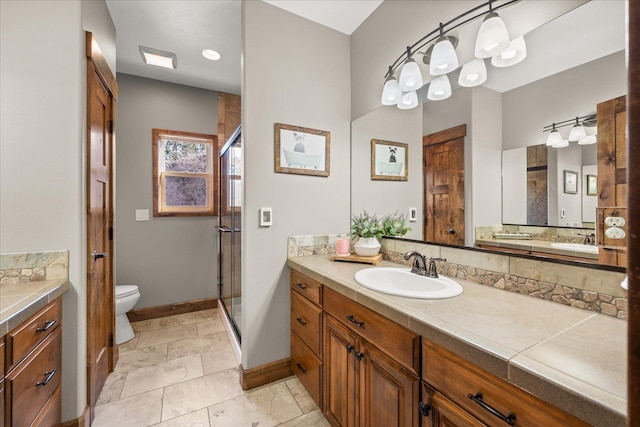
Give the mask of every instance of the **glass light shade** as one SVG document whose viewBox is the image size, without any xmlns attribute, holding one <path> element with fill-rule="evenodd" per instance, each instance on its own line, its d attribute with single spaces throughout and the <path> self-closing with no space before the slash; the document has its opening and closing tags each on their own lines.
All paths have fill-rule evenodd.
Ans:
<svg viewBox="0 0 640 427">
<path fill-rule="evenodd" d="M 520 36 L 511 41 L 506 49 L 498 55 L 492 56 L 491 64 L 496 67 L 508 67 L 517 64 L 526 58 L 527 53 L 526 46 L 523 36 Z"/>
<path fill-rule="evenodd" d="M 488 58 L 499 54 L 509 46 L 510 40 L 506 26 L 497 13 L 492 12 L 485 17 L 477 36 L 475 48 L 475 54 L 476 58 Z"/>
<path fill-rule="evenodd" d="M 400 100 L 402 96 L 399 86 L 398 82 L 394 76 L 390 76 L 385 82 L 382 94 L 381 104 L 386 105 L 396 105 Z"/>
<path fill-rule="evenodd" d="M 549 134 L 547 140 L 546 145 L 549 146 L 555 146 L 562 143 L 563 140 L 561 134 L 554 128 Z"/>
<path fill-rule="evenodd" d="M 422 76 L 421 71 L 417 63 L 412 58 L 408 58 L 402 68 L 399 79 L 399 86 L 401 91 L 406 92 L 414 91 L 418 89 L 423 86 L 423 80 Z"/>
<path fill-rule="evenodd" d="M 486 81 L 487 77 L 487 72 L 485 63 L 483 59 L 476 58 L 469 62 L 465 64 L 462 68 L 460 73 L 458 82 L 460 86 L 467 87 L 472 87 L 480 85 Z"/>
<path fill-rule="evenodd" d="M 212 49 L 203 49 L 202 54 L 206 59 L 213 60 L 217 60 L 221 59 L 221 57 L 220 53 Z"/>
<path fill-rule="evenodd" d="M 588 135 L 584 137 L 585 138 L 579 140 L 578 143 L 580 145 L 588 145 L 593 144 L 597 142 L 597 136 L 595 135 Z"/>
<path fill-rule="evenodd" d="M 437 101 L 438 100 L 443 100 L 451 96 L 451 87 L 449 79 L 447 75 L 443 75 L 430 82 L 427 96 L 429 100 Z"/>
<path fill-rule="evenodd" d="M 397 103 L 397 107 L 404 110 L 406 109 L 410 109 L 414 108 L 418 106 L 418 101 L 417 94 L 415 91 L 411 91 L 402 94 L 401 100 Z"/>
<path fill-rule="evenodd" d="M 572 127 L 568 137 L 568 140 L 572 142 L 578 141 L 586 137 L 586 133 L 584 128 L 581 124 L 577 124 Z"/>
<path fill-rule="evenodd" d="M 567 140 L 561 140 L 559 143 L 555 144 L 552 145 L 552 148 L 563 148 L 569 146 L 569 141 Z"/>
<path fill-rule="evenodd" d="M 432 51 L 430 61 L 430 74 L 436 76 L 448 73 L 456 69 L 459 65 L 457 56 L 453 45 L 449 39 L 445 37 L 440 37 L 436 42 Z"/>
</svg>

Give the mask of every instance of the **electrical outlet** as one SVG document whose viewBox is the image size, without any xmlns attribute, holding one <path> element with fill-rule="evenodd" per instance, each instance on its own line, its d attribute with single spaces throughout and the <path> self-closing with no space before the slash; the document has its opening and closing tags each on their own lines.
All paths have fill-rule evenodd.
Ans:
<svg viewBox="0 0 640 427">
<path fill-rule="evenodd" d="M 606 217 L 605 222 L 605 224 L 609 227 L 623 227 L 625 224 L 625 219 L 622 217 L 617 217 L 613 216 L 615 217 Z"/>
<path fill-rule="evenodd" d="M 136 209 L 135 214 L 135 220 L 138 221 L 149 221 L 149 210 L 147 209 Z"/>
<path fill-rule="evenodd" d="M 624 239 L 626 235 L 626 233 L 621 228 L 617 227 L 609 227 L 605 232 L 605 234 L 608 238 L 613 239 Z"/>
</svg>

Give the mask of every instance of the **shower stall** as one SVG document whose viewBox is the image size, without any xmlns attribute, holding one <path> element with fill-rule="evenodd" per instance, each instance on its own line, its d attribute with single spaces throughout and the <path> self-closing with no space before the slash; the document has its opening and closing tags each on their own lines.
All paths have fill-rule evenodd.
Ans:
<svg viewBox="0 0 640 427">
<path fill-rule="evenodd" d="M 217 226 L 219 238 L 218 269 L 219 306 L 226 316 L 239 343 L 241 338 L 241 313 L 242 309 L 241 298 L 241 252 L 242 172 L 241 135 L 240 125 L 220 150 L 219 166 L 220 174 L 219 192 L 220 200 L 219 225 Z"/>
</svg>

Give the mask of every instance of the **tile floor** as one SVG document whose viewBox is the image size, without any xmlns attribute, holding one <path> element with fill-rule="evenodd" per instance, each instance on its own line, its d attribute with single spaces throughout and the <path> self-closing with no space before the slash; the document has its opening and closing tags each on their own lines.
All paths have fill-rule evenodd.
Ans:
<svg viewBox="0 0 640 427">
<path fill-rule="evenodd" d="M 288 427 L 302 426 L 319 427 L 330 426 L 321 412 L 295 376 L 245 392 L 240 388 L 238 366 L 218 310 L 214 309 L 131 323 L 137 336 L 121 346 L 119 360 L 114 371 L 108 378 L 97 402 L 93 427 L 112 426 L 121 427 L 168 426 L 173 427 L 256 426 L 265 427 L 278 425 Z"/>
</svg>

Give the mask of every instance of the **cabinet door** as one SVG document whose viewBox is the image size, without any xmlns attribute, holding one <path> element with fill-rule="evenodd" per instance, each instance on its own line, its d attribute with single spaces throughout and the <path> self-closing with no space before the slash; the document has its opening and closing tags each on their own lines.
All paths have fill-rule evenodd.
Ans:
<svg viewBox="0 0 640 427">
<path fill-rule="evenodd" d="M 427 416 L 423 417 L 422 427 L 485 427 L 487 426 L 470 414 L 427 384 L 423 382 L 422 393 L 422 401 L 424 401 L 429 409 Z"/>
<path fill-rule="evenodd" d="M 357 385 L 356 368 L 355 364 L 357 360 L 355 356 L 357 341 L 357 336 L 325 313 L 324 318 L 325 341 L 324 346 L 324 406 L 323 410 L 326 417 L 333 426 L 351 427 L 358 425 L 356 406 L 356 395 Z"/>
<path fill-rule="evenodd" d="M 365 340 L 361 340 L 357 355 L 359 374 L 359 397 L 360 425 L 374 427 L 419 427 L 419 390 L 420 382 L 419 378 L 408 371 Z"/>
</svg>

